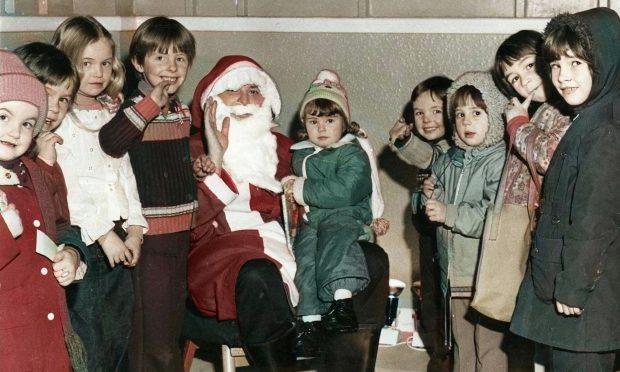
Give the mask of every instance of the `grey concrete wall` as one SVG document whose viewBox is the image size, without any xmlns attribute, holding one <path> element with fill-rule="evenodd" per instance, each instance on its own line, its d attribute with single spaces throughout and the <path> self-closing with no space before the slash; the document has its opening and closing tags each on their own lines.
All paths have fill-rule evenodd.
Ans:
<svg viewBox="0 0 620 372">
<path fill-rule="evenodd" d="M 170 16 L 249 16 L 286 17 L 509 17 L 548 17 L 560 11 L 576 11 L 598 6 L 617 6 L 617 0 L 440 0 L 436 1 L 420 0 L 311 0 L 147 0 L 0 0 L 0 14 L 29 15 L 59 15 L 80 14 L 103 15 L 158 15 L 162 14 Z"/>
</svg>

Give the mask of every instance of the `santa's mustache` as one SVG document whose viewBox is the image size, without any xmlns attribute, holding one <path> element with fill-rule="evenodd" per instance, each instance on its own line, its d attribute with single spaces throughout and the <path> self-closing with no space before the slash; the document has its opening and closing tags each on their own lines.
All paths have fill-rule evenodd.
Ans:
<svg viewBox="0 0 620 372">
<path fill-rule="evenodd" d="M 249 114 L 253 115 L 257 113 L 261 110 L 261 106 L 254 104 L 250 104 L 246 105 L 227 106 L 231 115 L 240 116 L 244 115 Z"/>
</svg>

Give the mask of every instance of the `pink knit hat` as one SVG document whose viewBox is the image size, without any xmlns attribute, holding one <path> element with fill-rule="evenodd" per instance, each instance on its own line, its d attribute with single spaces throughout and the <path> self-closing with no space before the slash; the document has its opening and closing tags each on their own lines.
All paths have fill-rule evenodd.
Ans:
<svg viewBox="0 0 620 372">
<path fill-rule="evenodd" d="M 0 102 L 15 101 L 21 101 L 30 103 L 37 107 L 39 111 L 39 115 L 35 126 L 33 135 L 37 135 L 40 131 L 47 115 L 47 94 L 44 86 L 15 54 L 9 51 L 0 49 Z"/>
</svg>

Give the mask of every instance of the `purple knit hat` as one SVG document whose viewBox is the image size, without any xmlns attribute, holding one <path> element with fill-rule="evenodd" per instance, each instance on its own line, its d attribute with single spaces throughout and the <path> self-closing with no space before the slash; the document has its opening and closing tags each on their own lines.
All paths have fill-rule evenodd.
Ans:
<svg viewBox="0 0 620 372">
<path fill-rule="evenodd" d="M 21 101 L 30 103 L 37 107 L 39 111 L 39 115 L 34 130 L 33 136 L 36 136 L 40 131 L 47 115 L 47 94 L 44 86 L 15 54 L 9 51 L 0 49 L 0 102 L 15 101 Z"/>
</svg>

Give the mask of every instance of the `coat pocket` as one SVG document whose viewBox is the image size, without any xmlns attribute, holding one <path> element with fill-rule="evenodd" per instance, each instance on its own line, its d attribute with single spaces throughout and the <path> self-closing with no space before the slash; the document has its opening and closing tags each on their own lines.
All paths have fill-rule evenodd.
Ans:
<svg viewBox="0 0 620 372">
<path fill-rule="evenodd" d="M 555 279 L 557 275 L 562 269 L 561 258 L 563 243 L 562 239 L 554 239 L 536 238 L 531 253 L 532 277 L 534 290 L 537 297 L 546 302 L 551 302 L 553 298 L 555 285 Z"/>
</svg>

